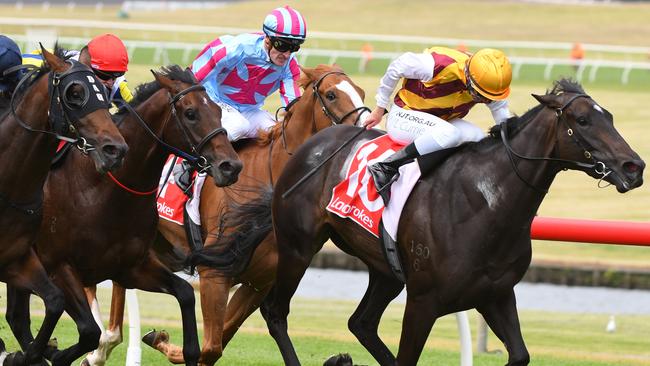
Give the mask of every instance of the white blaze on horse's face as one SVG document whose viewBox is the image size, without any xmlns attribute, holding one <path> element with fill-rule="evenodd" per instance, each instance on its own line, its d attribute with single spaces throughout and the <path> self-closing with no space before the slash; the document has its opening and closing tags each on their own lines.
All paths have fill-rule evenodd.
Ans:
<svg viewBox="0 0 650 366">
<path fill-rule="evenodd" d="M 202 98 L 203 102 L 204 105 L 208 105 L 208 101 L 207 98 L 204 97 Z"/>
<path fill-rule="evenodd" d="M 604 114 L 603 110 L 599 105 L 595 104 L 593 106 L 594 109 L 602 114 Z"/>
<path fill-rule="evenodd" d="M 355 88 L 346 79 L 336 85 L 336 88 L 342 91 L 348 95 L 353 103 L 355 108 L 359 108 L 364 106 L 363 100 Z M 359 124 L 361 121 L 365 121 L 365 119 L 369 116 L 368 112 L 364 110 L 361 115 L 358 119 L 355 124 Z"/>
</svg>

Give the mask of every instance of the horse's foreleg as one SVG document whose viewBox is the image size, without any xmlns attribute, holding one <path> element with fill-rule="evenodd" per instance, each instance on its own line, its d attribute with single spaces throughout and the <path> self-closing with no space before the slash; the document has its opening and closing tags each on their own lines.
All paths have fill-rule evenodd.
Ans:
<svg viewBox="0 0 650 366">
<path fill-rule="evenodd" d="M 408 296 L 403 321 L 398 353 L 395 364 L 398 365 L 416 365 L 432 327 L 439 315 L 436 310 L 435 294 L 430 292 L 420 295 Z"/>
<path fill-rule="evenodd" d="M 128 287 L 132 286 L 142 290 L 151 292 L 168 293 L 175 297 L 179 303 L 181 311 L 183 330 L 183 351 L 182 349 L 183 360 L 176 360 L 180 363 L 184 362 L 188 365 L 197 365 L 200 355 L 197 329 L 196 324 L 194 291 L 192 287 L 189 283 L 177 276 L 156 259 L 153 254 L 150 253 L 148 258 L 139 266 L 130 271 L 121 283 Z"/>
<path fill-rule="evenodd" d="M 79 277 L 73 269 L 68 265 L 63 265 L 52 273 L 56 283 L 64 292 L 66 302 L 65 309 L 75 322 L 79 333 L 78 343 L 64 350 L 57 351 L 53 354 L 52 361 L 52 366 L 65 365 L 69 365 L 77 359 L 98 347 L 101 331 L 96 322 L 87 300 L 83 285 Z"/>
<path fill-rule="evenodd" d="M 260 307 L 260 305 L 271 289 L 272 283 L 259 289 L 253 287 L 249 285 L 241 285 L 236 291 L 228 303 L 222 339 L 222 347 L 225 348 L 228 342 L 232 339 L 239 328 L 248 317 Z"/>
<path fill-rule="evenodd" d="M 200 290 L 201 304 L 204 326 L 204 339 L 201 354 L 201 365 L 213 365 L 222 355 L 223 350 L 222 341 L 224 322 L 228 300 L 229 291 L 233 284 L 231 277 L 225 277 L 215 270 L 207 267 L 199 267 L 200 281 Z"/>
<path fill-rule="evenodd" d="M 369 268 L 369 284 L 365 294 L 361 302 L 347 323 L 350 330 L 374 358 L 382 365 L 389 365 L 395 363 L 395 357 L 378 335 L 378 328 L 381 317 L 389 303 L 401 292 L 404 286 L 400 281 L 392 277 L 387 277 Z"/>
<path fill-rule="evenodd" d="M 58 321 L 63 312 L 65 302 L 63 293 L 49 278 L 43 266 L 31 248 L 29 253 L 22 259 L 8 265 L 4 270 L 5 274 L 3 280 L 11 286 L 8 292 L 8 306 L 6 318 L 12 330 L 25 352 L 24 357 L 29 363 L 39 363 L 43 357 L 49 356 L 48 343 Z M 42 298 L 45 306 L 45 317 L 36 337 L 32 338 L 30 327 L 29 306 L 29 291 L 32 291 Z M 16 362 L 23 357 L 17 356 Z"/>
<path fill-rule="evenodd" d="M 98 348 L 86 356 L 86 360 L 82 361 L 82 366 L 89 365 L 96 366 L 100 366 L 104 365 L 113 349 L 122 342 L 122 327 L 124 311 L 125 297 L 125 289 L 116 283 L 113 283 L 113 291 L 112 295 L 110 319 L 108 328 L 104 330 L 100 315 L 100 311 L 96 295 L 96 286 L 85 288 L 86 296 L 96 321 L 102 332 Z"/>
<path fill-rule="evenodd" d="M 499 297 L 476 308 L 483 316 L 490 327 L 497 336 L 504 344 L 508 352 L 509 356 L 507 366 L 524 365 L 529 365 L 530 357 L 524 342 L 521 332 L 516 305 L 514 290 L 512 288 L 506 295 Z"/>
<path fill-rule="evenodd" d="M 288 327 L 287 318 L 289 313 L 290 301 L 298 286 L 300 281 L 309 265 L 313 256 L 302 256 L 297 252 L 289 249 L 284 252 L 280 251 L 276 281 L 275 285 L 261 305 L 260 310 L 263 316 L 266 321 L 269 332 L 276 342 L 282 354 L 285 365 L 300 365 L 298 357 L 288 334 Z M 282 238 L 278 237 L 278 244 L 282 243 Z"/>
</svg>

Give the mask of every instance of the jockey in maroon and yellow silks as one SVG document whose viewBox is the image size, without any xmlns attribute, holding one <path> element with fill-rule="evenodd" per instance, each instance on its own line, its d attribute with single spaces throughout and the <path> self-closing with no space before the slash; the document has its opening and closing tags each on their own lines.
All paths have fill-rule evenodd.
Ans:
<svg viewBox="0 0 650 366">
<path fill-rule="evenodd" d="M 366 120 L 364 124 L 368 129 L 377 125 L 387 110 L 389 99 L 399 80 L 403 80 L 387 118 L 387 132 L 391 139 L 406 146 L 383 161 L 369 166 L 369 170 L 385 203 L 389 201 L 390 185 L 399 176 L 398 167 L 422 155 L 456 147 L 465 142 L 479 141 L 485 135 L 481 128 L 470 122 L 463 119 L 474 105 L 479 103 L 486 104 L 490 110 L 496 123 L 500 123 L 510 116 L 506 99 L 509 95 L 512 72 L 510 64 L 503 52 L 493 49 L 482 49 L 471 55 L 453 49 L 442 47 L 433 47 L 420 54 L 406 53 L 392 61 L 381 80 L 376 97 L 377 107 Z M 445 154 L 438 154 L 432 159 L 428 159 L 429 163 L 441 158 Z"/>
<path fill-rule="evenodd" d="M 431 114 L 448 121 L 457 118 L 463 118 L 477 102 L 474 101 L 467 88 L 465 72 L 465 65 L 470 56 L 454 49 L 440 47 L 432 47 L 424 52 L 430 53 L 434 60 L 433 79 L 425 82 L 412 79 L 403 79 L 402 87 L 394 98 L 394 104 L 404 109 L 420 111 Z"/>
</svg>

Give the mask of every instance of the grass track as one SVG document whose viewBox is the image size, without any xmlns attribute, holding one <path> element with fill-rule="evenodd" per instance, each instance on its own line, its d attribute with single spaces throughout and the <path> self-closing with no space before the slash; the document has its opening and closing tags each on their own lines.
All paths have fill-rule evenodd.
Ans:
<svg viewBox="0 0 650 366">
<path fill-rule="evenodd" d="M 562 365 L 591 366 L 620 365 L 650 365 L 650 342 L 647 337 L 650 327 L 650 316 L 617 316 L 618 330 L 612 334 L 605 333 L 604 329 L 608 318 L 608 314 L 564 314 L 535 311 L 523 311 L 520 315 L 524 336 L 532 356 L 533 365 L 549 366 Z M 358 365 L 375 365 L 371 357 L 362 348 L 347 329 L 346 323 L 357 302 L 341 301 L 309 300 L 297 298 L 292 303 L 292 312 L 289 319 L 290 333 L 294 339 L 297 351 L 304 365 L 321 365 L 326 356 L 339 352 L 350 352 Z M 282 361 L 259 313 L 255 313 L 244 325 L 226 350 L 220 365 L 281 365 Z M 180 343 L 181 338 L 179 314 L 175 300 L 167 295 L 139 293 L 140 309 L 143 320 L 142 334 L 152 327 L 169 330 L 173 342 Z M 440 319 L 433 328 L 421 360 L 420 365 L 457 365 L 459 361 L 457 332 L 455 319 L 451 315 Z M 391 304 L 385 314 L 380 327 L 380 335 L 394 352 L 397 348 L 403 310 L 403 304 Z M 497 350 L 502 353 L 475 356 L 474 364 L 493 366 L 504 364 L 506 360 L 505 351 L 494 335 L 490 334 L 488 344 L 489 350 Z M 61 345 L 70 345 L 76 337 L 76 330 L 67 316 L 57 328 L 56 335 Z M 143 365 L 154 365 L 165 364 L 165 358 L 143 344 Z M 108 366 L 122 365 L 127 346 L 123 344 L 116 349 Z M 0 326 L 0 337 L 7 342 L 9 349 L 17 349 L 4 321 Z M 99 294 L 103 312 L 107 314 L 110 292 L 106 289 L 100 289 Z M 42 303 L 35 298 L 31 303 L 34 314 L 42 314 Z M 0 307 L 4 308 L 4 287 L 0 291 Z M 470 312 L 470 322 L 474 330 L 475 312 Z M 37 315 L 34 321 L 37 327 L 41 320 Z"/>
</svg>

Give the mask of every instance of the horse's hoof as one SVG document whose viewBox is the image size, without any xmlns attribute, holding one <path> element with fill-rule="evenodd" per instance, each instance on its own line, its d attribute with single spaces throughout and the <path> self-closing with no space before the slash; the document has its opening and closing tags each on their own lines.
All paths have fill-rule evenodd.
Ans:
<svg viewBox="0 0 650 366">
<path fill-rule="evenodd" d="M 330 356 L 324 363 L 323 366 L 353 366 L 353 362 L 351 357 L 349 354 L 345 353 L 338 353 L 340 354 Z"/>
<path fill-rule="evenodd" d="M 87 358 L 84 358 L 80 364 L 80 366 L 91 366 Z"/>
<path fill-rule="evenodd" d="M 169 340 L 169 334 L 165 330 L 157 331 L 154 329 L 145 334 L 142 338 L 142 342 L 146 344 L 155 349 L 158 344 L 162 342 L 167 343 Z"/>
<path fill-rule="evenodd" d="M 21 366 L 25 364 L 25 357 L 23 353 L 19 351 L 12 353 L 8 354 L 4 361 L 3 366 Z"/>
</svg>

